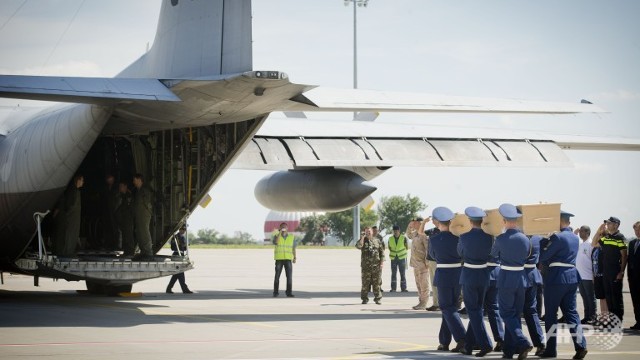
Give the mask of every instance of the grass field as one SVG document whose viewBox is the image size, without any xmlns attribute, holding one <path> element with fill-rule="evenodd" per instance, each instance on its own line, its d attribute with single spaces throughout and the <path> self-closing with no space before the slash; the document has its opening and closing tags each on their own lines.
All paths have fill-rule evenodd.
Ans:
<svg viewBox="0 0 640 360">
<path fill-rule="evenodd" d="M 190 248 L 199 249 L 273 249 L 273 245 L 247 244 L 228 245 L 216 244 L 198 244 L 196 245 L 190 245 Z M 351 249 L 355 246 L 316 246 L 300 245 L 295 248 L 300 249 L 314 249 L 318 250 L 333 249 Z M 170 248 L 169 244 L 165 244 L 164 248 Z"/>
</svg>

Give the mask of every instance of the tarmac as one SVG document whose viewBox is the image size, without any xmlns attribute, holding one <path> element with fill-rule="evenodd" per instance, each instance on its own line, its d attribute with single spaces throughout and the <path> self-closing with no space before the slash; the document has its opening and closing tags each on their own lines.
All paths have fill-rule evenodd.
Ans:
<svg viewBox="0 0 640 360">
<path fill-rule="evenodd" d="M 40 287 L 34 287 L 32 277 L 4 273 L 4 284 L 0 286 L 0 359 L 46 358 L 51 359 L 108 359 L 121 358 L 150 359 L 272 359 L 280 358 L 351 359 L 429 359 L 444 356 L 451 359 L 473 358 L 459 354 L 436 351 L 442 313 L 412 310 L 417 301 L 412 268 L 407 270 L 408 293 L 384 293 L 381 306 L 372 302 L 363 306 L 359 297 L 360 283 L 359 252 L 355 249 L 298 249 L 298 261 L 293 270 L 295 298 L 284 298 L 285 277 L 282 273 L 280 297 L 272 297 L 274 267 L 271 249 L 191 249 L 196 268 L 186 273 L 187 284 L 195 294 L 182 294 L 177 283 L 173 290 L 175 294 L 165 294 L 168 278 L 153 279 L 134 284 L 132 297 L 107 297 L 88 295 L 84 283 L 40 278 Z M 587 358 L 618 359 L 637 359 L 640 354 L 640 332 L 624 331 L 620 344 L 610 349 L 604 349 L 596 333 L 587 333 L 587 342 L 591 344 Z M 630 294 L 625 290 L 625 308 L 624 329 L 634 324 Z M 574 353 L 572 343 L 560 341 L 558 358 L 570 359 Z M 383 289 L 389 290 L 390 273 L 387 261 L 383 273 Z M 499 359 L 502 354 L 490 353 L 484 358 Z M 579 312 L 582 316 L 582 305 L 578 295 Z M 469 320 L 463 315 L 463 324 Z"/>
</svg>

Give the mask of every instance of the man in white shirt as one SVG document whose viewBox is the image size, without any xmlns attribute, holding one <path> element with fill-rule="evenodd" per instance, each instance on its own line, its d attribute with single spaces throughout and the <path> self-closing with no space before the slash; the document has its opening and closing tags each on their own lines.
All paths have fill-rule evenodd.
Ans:
<svg viewBox="0 0 640 360">
<path fill-rule="evenodd" d="M 590 324 L 594 319 L 596 312 L 596 300 L 594 292 L 592 258 L 592 245 L 589 239 L 591 232 L 589 226 L 584 225 L 575 231 L 581 240 L 578 254 L 576 260 L 576 267 L 581 279 L 579 286 L 579 290 L 584 306 L 584 317 L 581 321 L 582 324 Z"/>
</svg>

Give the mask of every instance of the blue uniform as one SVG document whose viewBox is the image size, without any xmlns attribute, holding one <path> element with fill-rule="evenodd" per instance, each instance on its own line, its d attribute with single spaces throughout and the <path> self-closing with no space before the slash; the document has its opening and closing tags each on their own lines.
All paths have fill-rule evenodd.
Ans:
<svg viewBox="0 0 640 360">
<path fill-rule="evenodd" d="M 489 278 L 489 285 L 485 294 L 484 305 L 492 332 L 494 341 L 502 343 L 504 342 L 504 324 L 499 312 L 498 299 L 497 279 L 498 279 L 500 271 L 500 263 L 499 259 L 493 256 L 490 256 L 488 264 Z"/>
<path fill-rule="evenodd" d="M 540 262 L 547 263 L 549 267 L 545 274 L 544 281 L 545 326 L 548 336 L 545 356 L 557 356 L 557 344 L 556 337 L 557 331 L 549 332 L 557 327 L 557 315 L 558 307 L 562 310 L 569 328 L 576 351 L 586 349 L 586 340 L 583 334 L 579 316 L 576 307 L 576 290 L 580 279 L 575 264 L 580 242 L 578 236 L 572 233 L 571 228 L 563 228 L 560 233 L 553 234 L 550 238 L 541 240 L 541 249 Z"/>
<path fill-rule="evenodd" d="M 462 234 L 459 239 L 458 248 L 458 252 L 464 263 L 461 273 L 460 280 L 460 285 L 462 285 L 464 303 L 467 310 L 470 321 L 468 325 L 465 341 L 466 352 L 471 352 L 476 344 L 481 349 L 492 349 L 492 343 L 488 335 L 483 319 L 483 314 L 484 300 L 490 280 L 490 274 L 487 265 L 490 255 L 493 242 L 492 236 L 486 233 L 481 228 L 472 228 L 469 232 Z"/>
<path fill-rule="evenodd" d="M 524 264 L 529 256 L 530 248 L 529 240 L 519 229 L 508 229 L 497 237 L 492 250 L 492 255 L 498 258 L 502 264 L 497 283 L 498 291 L 499 312 L 505 323 L 505 333 L 503 354 L 508 358 L 531 346 L 528 340 L 523 333 L 520 318 L 520 313 L 524 306 L 524 294 L 529 281 L 524 269 Z"/>
<path fill-rule="evenodd" d="M 452 335 L 457 343 L 465 339 L 465 330 L 457 310 L 456 304 L 460 294 L 460 287 L 459 283 L 461 270 L 461 258 L 457 251 L 457 247 L 459 238 L 448 231 L 444 231 L 430 237 L 429 254 L 436 261 L 437 265 L 434 278 L 434 286 L 438 287 L 438 297 L 439 303 L 442 313 L 442 321 L 439 336 L 440 344 L 448 346 L 451 342 Z"/>
<path fill-rule="evenodd" d="M 527 327 L 533 343 L 537 347 L 543 347 L 545 342 L 543 330 L 542 329 L 540 323 L 539 315 L 537 311 L 537 287 L 542 285 L 542 277 L 537 267 L 539 261 L 540 251 L 540 241 L 543 237 L 535 235 L 531 237 L 531 253 L 525 264 L 525 271 L 529 280 L 529 287 L 526 288 L 525 293 L 525 302 L 523 312 Z"/>
</svg>

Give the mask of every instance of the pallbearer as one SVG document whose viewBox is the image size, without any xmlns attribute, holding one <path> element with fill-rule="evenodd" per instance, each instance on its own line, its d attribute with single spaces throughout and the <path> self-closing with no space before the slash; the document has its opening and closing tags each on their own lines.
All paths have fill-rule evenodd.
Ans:
<svg viewBox="0 0 640 360">
<path fill-rule="evenodd" d="M 525 303 L 523 313 L 532 342 L 537 349 L 535 355 L 539 356 L 545 351 L 545 343 L 544 334 L 540 324 L 539 315 L 537 309 L 537 300 L 538 286 L 542 286 L 542 277 L 537 267 L 539 261 L 540 251 L 540 242 L 542 237 L 538 235 L 533 235 L 530 240 L 531 244 L 531 252 L 525 264 L 525 271 L 529 280 L 529 285 L 525 291 Z"/>
<path fill-rule="evenodd" d="M 450 223 L 454 216 L 453 212 L 445 207 L 438 207 L 433 210 L 432 216 L 438 223 L 439 233 L 430 237 L 429 254 L 437 263 L 434 281 L 434 285 L 438 287 L 438 293 L 439 305 L 442 312 L 442 320 L 439 335 L 439 343 L 438 350 L 448 351 L 452 336 L 458 344 L 450 351 L 458 352 L 464 349 L 465 337 L 465 330 L 458 313 L 456 303 L 460 295 L 460 287 L 459 283 L 461 270 L 461 258 L 457 251 L 458 237 L 449 231 Z"/>
<path fill-rule="evenodd" d="M 481 350 L 475 356 L 482 357 L 491 351 L 493 346 L 487 332 L 483 319 L 484 298 L 489 284 L 489 271 L 487 263 L 489 259 L 493 242 L 492 236 L 484 232 L 481 227 L 482 222 L 486 214 L 482 209 L 475 207 L 468 207 L 465 211 L 473 227 L 469 232 L 460 235 L 458 246 L 458 253 L 462 257 L 463 263 L 460 280 L 462 288 L 464 303 L 470 320 L 465 337 L 465 349 L 461 352 L 470 356 L 475 345 Z"/>
<path fill-rule="evenodd" d="M 530 241 L 517 227 L 517 219 L 521 216 L 514 205 L 508 204 L 502 204 L 499 208 L 499 212 L 504 220 L 505 232 L 497 237 L 492 250 L 492 255 L 498 258 L 501 263 L 501 268 L 497 284 L 498 290 L 499 311 L 505 325 L 505 333 L 503 351 L 503 358 L 511 359 L 514 354 L 518 354 L 518 360 L 526 359 L 529 352 L 533 349 L 530 343 L 523 333 L 521 324 L 520 315 L 524 305 L 525 289 L 528 284 L 528 279 L 524 270 L 524 265 L 530 253 Z"/>
<path fill-rule="evenodd" d="M 566 324 L 569 328 L 576 352 L 573 359 L 582 359 L 587 355 L 586 340 L 583 334 L 579 316 L 576 307 L 576 293 L 578 285 L 579 277 L 575 264 L 580 242 L 579 238 L 572 231 L 570 227 L 570 218 L 573 214 L 562 211 L 560 218 L 560 231 L 541 241 L 541 250 L 540 261 L 549 265 L 544 278 L 545 327 L 548 335 L 546 350 L 541 354 L 541 358 L 553 358 L 557 356 L 557 312 L 560 307 L 566 320 Z"/>
</svg>

